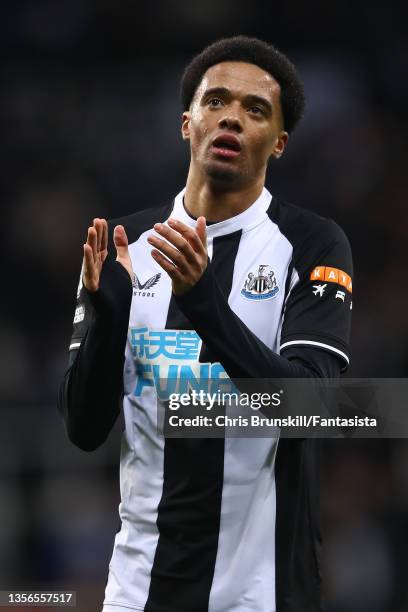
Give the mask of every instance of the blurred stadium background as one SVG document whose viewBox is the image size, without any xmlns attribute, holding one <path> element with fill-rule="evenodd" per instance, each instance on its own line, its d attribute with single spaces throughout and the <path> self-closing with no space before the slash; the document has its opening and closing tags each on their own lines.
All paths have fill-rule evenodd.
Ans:
<svg viewBox="0 0 408 612">
<path fill-rule="evenodd" d="M 117 216 L 166 201 L 184 185 L 189 155 L 179 136 L 180 114 L 177 85 L 186 61 L 201 48 L 221 36 L 244 33 L 264 38 L 289 54 L 303 74 L 308 101 L 307 113 L 281 161 L 272 165 L 267 183 L 273 193 L 335 219 L 345 230 L 353 246 L 355 268 L 352 377 L 405 377 L 408 365 L 407 284 L 407 204 L 406 109 L 408 101 L 408 46 L 402 14 L 390 3 L 308 1 L 283 3 L 206 0 L 144 3 L 127 0 L 24 0 L 1 3 L 0 44 L 2 53 L 0 115 L 3 143 L 1 183 L 3 264 L 0 321 L 0 379 L 2 422 L 0 433 L 0 589 L 76 589 L 79 612 L 99 611 L 118 515 L 118 462 L 121 422 L 104 447 L 89 455 L 69 445 L 56 410 L 57 389 L 65 368 L 83 243 L 87 225 L 94 216 Z M 403 612 L 408 610 L 408 441 L 325 441 L 322 501 L 326 542 L 324 570 L 329 612 Z"/>
</svg>

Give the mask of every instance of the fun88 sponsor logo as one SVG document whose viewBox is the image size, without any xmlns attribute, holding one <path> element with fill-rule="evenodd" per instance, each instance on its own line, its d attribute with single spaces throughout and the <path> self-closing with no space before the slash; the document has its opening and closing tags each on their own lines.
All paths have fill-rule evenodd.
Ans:
<svg viewBox="0 0 408 612">
<path fill-rule="evenodd" d="M 129 328 L 129 340 L 133 357 L 136 363 L 137 378 L 134 395 L 140 396 L 144 387 L 155 387 L 160 399 L 167 399 L 171 393 L 177 392 L 181 393 L 186 392 L 190 389 L 212 391 L 218 380 L 230 386 L 229 378 L 220 363 L 202 363 L 198 362 L 202 343 L 201 339 L 194 330 L 154 330 L 147 327 Z"/>
</svg>

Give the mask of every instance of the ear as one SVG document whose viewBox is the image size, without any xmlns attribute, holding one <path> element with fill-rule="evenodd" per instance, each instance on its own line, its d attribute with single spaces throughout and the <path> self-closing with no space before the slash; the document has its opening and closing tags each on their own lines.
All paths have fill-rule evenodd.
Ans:
<svg viewBox="0 0 408 612">
<path fill-rule="evenodd" d="M 282 155 L 286 146 L 289 137 L 288 133 L 282 130 L 278 136 L 275 143 L 272 154 L 273 159 L 279 159 Z"/>
<path fill-rule="evenodd" d="M 185 111 L 182 116 L 182 124 L 181 128 L 182 138 L 185 140 L 189 140 L 190 136 L 190 125 L 191 115 L 190 111 Z"/>
</svg>

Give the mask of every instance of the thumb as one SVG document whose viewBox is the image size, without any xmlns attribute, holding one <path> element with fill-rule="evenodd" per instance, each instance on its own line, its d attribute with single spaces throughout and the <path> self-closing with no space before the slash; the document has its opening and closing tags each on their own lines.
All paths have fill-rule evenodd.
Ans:
<svg viewBox="0 0 408 612">
<path fill-rule="evenodd" d="M 119 225 L 114 228 L 114 234 L 113 236 L 118 258 L 128 257 L 128 239 L 124 227 L 121 225 Z"/>
<path fill-rule="evenodd" d="M 206 221 L 205 217 L 201 216 L 197 219 L 196 230 L 196 231 L 205 249 L 207 249 L 207 236 L 206 225 Z"/>
</svg>

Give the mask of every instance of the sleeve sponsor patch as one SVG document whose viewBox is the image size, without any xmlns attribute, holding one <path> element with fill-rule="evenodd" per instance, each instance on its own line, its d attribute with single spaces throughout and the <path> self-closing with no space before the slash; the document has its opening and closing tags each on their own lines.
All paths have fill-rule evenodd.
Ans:
<svg viewBox="0 0 408 612">
<path fill-rule="evenodd" d="M 76 308 L 74 317 L 73 322 L 75 324 L 77 324 L 83 321 L 85 317 L 85 306 L 83 305 L 78 305 Z"/>
<path fill-rule="evenodd" d="M 343 271 L 339 269 L 327 266 L 316 266 L 312 271 L 310 275 L 310 280 L 314 281 L 318 280 L 326 282 L 332 282 L 340 285 L 352 294 L 352 280 L 350 276 Z"/>
</svg>

